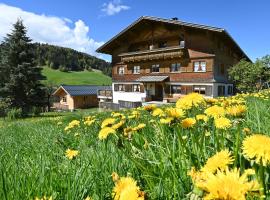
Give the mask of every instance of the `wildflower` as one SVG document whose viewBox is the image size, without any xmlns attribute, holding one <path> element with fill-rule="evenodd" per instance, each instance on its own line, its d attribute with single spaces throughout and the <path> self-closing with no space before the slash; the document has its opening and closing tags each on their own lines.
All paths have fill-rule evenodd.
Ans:
<svg viewBox="0 0 270 200">
<path fill-rule="evenodd" d="M 35 200 L 53 200 L 52 196 L 47 196 L 49 197 L 46 196 L 44 196 L 40 198 L 39 197 L 35 197 Z"/>
<path fill-rule="evenodd" d="M 206 196 L 203 198 L 206 200 L 220 199 L 241 200 L 245 200 L 248 192 L 258 191 L 260 187 L 257 181 L 249 181 L 248 177 L 249 173 L 249 172 L 245 173 L 242 175 L 240 175 L 240 171 L 238 169 L 230 170 L 228 168 L 224 171 L 220 171 L 218 170 L 216 174 L 209 174 L 207 178 L 204 182 L 199 183 L 197 186 L 207 192 Z"/>
<path fill-rule="evenodd" d="M 256 160 L 254 161 L 258 164 L 262 164 L 264 166 L 266 166 L 270 164 L 270 137 L 265 135 L 260 134 L 256 134 L 245 138 L 243 142 L 242 148 L 244 157 L 250 160 Z"/>
<path fill-rule="evenodd" d="M 147 140 L 145 138 L 144 141 L 144 146 L 143 144 L 144 149 L 147 149 L 149 146 L 149 144 Z"/>
<path fill-rule="evenodd" d="M 95 119 L 91 120 L 88 120 L 84 121 L 84 125 L 89 126 L 91 126 L 95 121 Z"/>
<path fill-rule="evenodd" d="M 228 118 L 222 117 L 218 118 L 217 117 L 214 121 L 214 123 L 217 129 L 227 129 L 231 127 L 232 126 L 231 122 Z"/>
<path fill-rule="evenodd" d="M 202 114 L 198 114 L 197 116 L 196 114 L 196 120 L 198 121 L 203 120 L 201 121 L 207 122 L 208 121 L 208 117 L 206 115 Z"/>
<path fill-rule="evenodd" d="M 101 128 L 108 127 L 106 126 L 113 125 L 115 123 L 116 119 L 114 118 L 108 118 L 104 120 L 101 125 Z"/>
<path fill-rule="evenodd" d="M 66 126 L 64 130 L 66 131 L 70 131 L 69 130 L 75 127 L 79 127 L 80 125 L 80 121 L 76 120 L 74 120 L 70 122 L 67 127 Z"/>
<path fill-rule="evenodd" d="M 195 93 L 191 93 L 179 99 L 176 103 L 176 108 L 178 108 L 182 109 L 187 110 L 191 109 L 194 105 L 194 107 L 198 107 L 204 105 L 206 104 L 204 103 L 206 103 L 204 98 L 201 94 Z"/>
<path fill-rule="evenodd" d="M 185 135 L 186 136 L 182 136 L 182 139 L 185 140 L 189 137 Z"/>
<path fill-rule="evenodd" d="M 65 154 L 67 158 L 71 160 L 77 156 L 78 156 L 79 152 L 80 151 L 76 150 L 67 149 Z"/>
<path fill-rule="evenodd" d="M 252 131 L 248 128 L 243 128 L 243 132 L 246 134 L 248 134 Z"/>
<path fill-rule="evenodd" d="M 112 196 L 114 200 L 144 200 L 144 193 L 139 190 L 141 189 L 137 186 L 137 182 L 133 179 L 130 177 L 122 177 L 116 181 L 113 189 Z"/>
<path fill-rule="evenodd" d="M 133 128 L 129 127 L 125 128 L 124 129 L 124 136 L 128 136 L 133 132 Z"/>
<path fill-rule="evenodd" d="M 222 170 L 226 169 L 227 166 L 231 164 L 234 160 L 231 155 L 231 153 L 227 150 L 223 150 L 217 153 L 213 156 L 209 158 L 204 166 L 201 170 L 203 172 L 208 172 L 213 173 L 217 170 L 219 169 Z"/>
<path fill-rule="evenodd" d="M 182 109 L 176 108 L 167 108 L 166 111 L 169 117 L 175 118 L 179 118 L 184 117 L 185 113 Z"/>
<path fill-rule="evenodd" d="M 181 123 L 181 126 L 184 128 L 189 128 L 193 127 L 196 123 L 196 120 L 193 118 L 185 118 L 187 119 L 183 119 Z"/>
<path fill-rule="evenodd" d="M 163 110 L 159 108 L 155 108 L 152 113 L 153 116 L 159 116 L 160 117 L 164 115 L 164 114 Z"/>
<path fill-rule="evenodd" d="M 110 127 L 104 127 L 106 128 L 102 128 L 100 131 L 98 136 L 100 140 L 106 139 L 107 138 L 109 134 L 113 134 L 117 132 L 112 128 Z"/>
<path fill-rule="evenodd" d="M 161 124 L 169 124 L 175 119 L 171 117 L 166 117 L 168 118 L 161 118 L 160 121 Z"/>
<path fill-rule="evenodd" d="M 119 175 L 115 172 L 113 172 L 111 176 L 112 176 L 113 181 L 116 182 L 119 180 Z"/>
<path fill-rule="evenodd" d="M 92 198 L 88 196 L 84 199 L 87 200 L 92 200 Z"/>
<path fill-rule="evenodd" d="M 125 120 L 121 120 L 121 121 L 115 124 L 111 127 L 112 129 L 116 130 L 123 126 L 125 122 Z"/>
<path fill-rule="evenodd" d="M 204 112 L 206 115 L 211 117 L 216 118 L 225 116 L 225 109 L 222 107 L 215 105 L 213 106 L 212 106 L 206 109 Z"/>
<path fill-rule="evenodd" d="M 142 123 L 141 122 L 138 126 L 133 128 L 133 131 L 137 131 L 144 128 L 145 126 L 146 128 L 146 124 Z"/>
<path fill-rule="evenodd" d="M 237 117 L 238 116 L 242 116 L 246 111 L 246 106 L 244 105 L 235 105 L 233 106 L 227 107 L 226 109 L 226 113 L 229 115 Z"/>
<path fill-rule="evenodd" d="M 150 104 L 143 107 L 143 109 L 147 111 L 151 111 L 155 109 L 156 108 L 158 107 L 154 104 Z"/>
<path fill-rule="evenodd" d="M 212 134 L 208 131 L 206 131 L 205 134 L 206 137 L 210 136 Z"/>
</svg>

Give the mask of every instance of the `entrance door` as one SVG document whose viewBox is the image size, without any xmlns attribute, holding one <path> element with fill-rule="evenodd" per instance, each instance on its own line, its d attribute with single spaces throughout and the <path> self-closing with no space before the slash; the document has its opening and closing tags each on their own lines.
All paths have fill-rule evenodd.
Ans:
<svg viewBox="0 0 270 200">
<path fill-rule="evenodd" d="M 162 101 L 163 99 L 163 88 L 162 84 L 158 83 L 156 83 L 155 86 L 155 99 L 154 100 L 158 101 Z"/>
</svg>

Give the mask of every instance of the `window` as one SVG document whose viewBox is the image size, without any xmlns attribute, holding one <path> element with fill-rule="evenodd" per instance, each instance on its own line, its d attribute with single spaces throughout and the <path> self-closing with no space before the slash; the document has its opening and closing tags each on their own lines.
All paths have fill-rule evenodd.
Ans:
<svg viewBox="0 0 270 200">
<path fill-rule="evenodd" d="M 123 75 L 124 73 L 124 67 L 122 66 L 118 68 L 118 73 L 119 75 Z"/>
<path fill-rule="evenodd" d="M 132 86 L 133 90 L 132 88 L 133 92 L 140 92 L 140 85 L 139 84 L 135 84 Z"/>
<path fill-rule="evenodd" d="M 193 92 L 205 95 L 206 93 L 206 86 L 194 86 L 193 88 Z"/>
<path fill-rule="evenodd" d="M 224 96 L 225 94 L 225 86 L 223 86 L 219 85 L 218 88 L 218 96 Z"/>
<path fill-rule="evenodd" d="M 228 88 L 228 95 L 233 95 L 233 86 L 229 85 Z"/>
<path fill-rule="evenodd" d="M 181 85 L 171 85 L 171 94 L 181 94 Z"/>
<path fill-rule="evenodd" d="M 198 61 L 194 62 L 194 72 L 206 72 L 206 62 L 204 61 Z"/>
<path fill-rule="evenodd" d="M 119 91 L 125 91 L 125 85 L 121 84 L 119 84 L 118 87 Z"/>
<path fill-rule="evenodd" d="M 151 67 L 152 72 L 159 72 L 159 64 L 152 65 L 152 69 Z"/>
<path fill-rule="evenodd" d="M 140 72 L 140 66 L 134 66 L 133 69 L 133 73 L 135 74 L 139 74 Z"/>
<path fill-rule="evenodd" d="M 180 70 L 181 64 L 179 63 L 174 63 L 172 64 L 171 65 L 171 72 L 179 72 Z"/>
<path fill-rule="evenodd" d="M 66 97 L 62 97 L 62 102 L 66 103 L 67 101 Z"/>
<path fill-rule="evenodd" d="M 161 41 L 163 42 L 159 42 L 158 46 L 159 48 L 163 48 L 167 47 L 167 42 L 165 41 Z"/>
</svg>

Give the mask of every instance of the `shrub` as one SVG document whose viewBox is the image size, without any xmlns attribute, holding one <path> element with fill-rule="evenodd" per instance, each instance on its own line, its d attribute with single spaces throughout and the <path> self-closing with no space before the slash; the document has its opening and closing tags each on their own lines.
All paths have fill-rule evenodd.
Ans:
<svg viewBox="0 0 270 200">
<path fill-rule="evenodd" d="M 7 113 L 7 118 L 10 120 L 21 118 L 22 118 L 23 114 L 22 109 L 20 108 L 14 108 L 10 109 Z"/>
<path fill-rule="evenodd" d="M 8 109 L 9 106 L 8 103 L 5 102 L 0 100 L 0 117 L 2 117 L 6 116 Z"/>
</svg>

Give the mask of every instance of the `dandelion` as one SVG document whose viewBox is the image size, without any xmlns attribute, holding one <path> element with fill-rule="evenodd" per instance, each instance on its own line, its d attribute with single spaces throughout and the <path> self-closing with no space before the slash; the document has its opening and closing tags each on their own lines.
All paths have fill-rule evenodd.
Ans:
<svg viewBox="0 0 270 200">
<path fill-rule="evenodd" d="M 98 136 L 100 140 L 106 139 L 107 138 L 109 134 L 113 134 L 117 132 L 112 128 L 110 127 L 104 127 L 106 128 L 102 128 L 100 131 Z"/>
<path fill-rule="evenodd" d="M 71 160 L 77 156 L 78 156 L 79 152 L 80 151 L 76 150 L 67 149 L 65 153 L 66 157 Z"/>
<path fill-rule="evenodd" d="M 232 120 L 228 120 L 230 119 L 223 117 L 219 117 L 221 118 L 216 118 L 214 121 L 214 123 L 217 129 L 227 129 L 231 127 L 232 126 L 231 121 Z"/>
<path fill-rule="evenodd" d="M 112 196 L 114 200 L 144 200 L 144 193 L 140 191 L 140 189 L 137 185 L 137 183 L 133 178 L 129 177 L 121 177 L 121 178 L 116 181 L 115 180 L 115 185 L 113 189 Z"/>
<path fill-rule="evenodd" d="M 176 118 L 180 118 L 184 117 L 185 113 L 182 109 L 176 108 L 167 108 L 166 111 L 169 117 Z"/>
<path fill-rule="evenodd" d="M 119 175 L 115 172 L 113 172 L 111 176 L 112 176 L 113 181 L 116 182 L 119 180 Z"/>
<path fill-rule="evenodd" d="M 197 121 L 203 120 L 201 121 L 207 122 L 208 121 L 208 117 L 206 115 L 202 114 L 197 114 L 199 115 L 195 115 L 197 116 L 195 117 Z"/>
<path fill-rule="evenodd" d="M 91 126 L 95 121 L 95 119 L 91 120 L 88 120 L 84 121 L 84 125 L 89 126 Z"/>
<path fill-rule="evenodd" d="M 196 107 L 202 106 L 206 104 L 205 100 L 203 96 L 203 95 L 196 93 L 191 93 L 179 99 L 176 103 L 176 108 L 179 108 L 184 110 L 188 110 L 192 108 L 193 106 Z"/>
<path fill-rule="evenodd" d="M 76 127 L 79 127 L 80 125 L 80 121 L 76 120 L 71 121 L 68 125 L 69 126 L 66 126 L 64 130 L 66 131 L 70 131 L 68 130 L 72 129 Z"/>
<path fill-rule="evenodd" d="M 213 173 L 217 170 L 225 170 L 228 166 L 228 165 L 232 164 L 234 160 L 231 154 L 232 153 L 227 150 L 223 150 L 217 153 L 213 156 L 209 158 L 204 166 L 201 170 L 203 172 L 208 172 Z"/>
<path fill-rule="evenodd" d="M 163 110 L 159 108 L 155 108 L 152 113 L 153 116 L 159 116 L 160 117 L 164 115 L 164 111 Z"/>
<path fill-rule="evenodd" d="M 125 128 L 124 129 L 124 136 L 128 136 L 133 132 L 133 128 L 129 127 Z"/>
<path fill-rule="evenodd" d="M 259 188 L 259 183 L 255 180 L 251 181 L 250 182 L 248 178 L 249 172 L 245 173 L 241 176 L 239 169 L 229 170 L 228 168 L 224 171 L 220 171 L 218 170 L 216 174 L 209 174 L 207 178 L 204 182 L 199 183 L 197 186 L 207 192 L 206 196 L 204 196 L 204 200 L 222 199 L 235 200 L 244 200 L 246 199 L 246 195 L 250 192 L 258 191 L 260 187 Z"/>
<path fill-rule="evenodd" d="M 108 118 L 104 120 L 101 125 L 101 128 L 103 128 L 114 124 L 116 120 L 115 118 Z"/>
<path fill-rule="evenodd" d="M 44 196 L 40 198 L 39 197 L 35 197 L 35 200 L 53 200 L 52 196 L 47 196 L 49 197 L 46 196 Z"/>
<path fill-rule="evenodd" d="M 248 134 L 252 131 L 248 128 L 243 128 L 243 132 L 246 134 Z"/>
<path fill-rule="evenodd" d="M 270 137 L 265 135 L 260 134 L 256 134 L 245 138 L 242 145 L 243 153 L 244 157 L 250 160 L 254 160 L 257 164 L 261 164 L 264 166 L 266 166 L 270 164 Z"/>
<path fill-rule="evenodd" d="M 88 196 L 84 199 L 87 200 L 92 200 L 92 198 Z"/>
<path fill-rule="evenodd" d="M 161 124 L 169 124 L 175 119 L 171 117 L 166 117 L 168 118 L 161 118 L 160 121 Z"/>
<path fill-rule="evenodd" d="M 222 107 L 215 105 L 213 106 L 212 106 L 206 109 L 204 112 L 206 115 L 214 118 L 217 118 L 225 116 L 225 109 Z"/>
<path fill-rule="evenodd" d="M 116 130 L 120 128 L 124 125 L 125 121 L 126 120 L 121 120 L 121 121 L 115 124 L 111 127 L 112 129 Z"/>
<path fill-rule="evenodd" d="M 181 126 L 184 128 L 189 128 L 193 127 L 196 123 L 196 120 L 193 118 L 185 118 L 187 119 L 183 119 L 181 123 Z"/>
<path fill-rule="evenodd" d="M 226 108 L 226 112 L 228 115 L 235 116 L 235 117 L 242 116 L 246 111 L 246 106 L 244 105 L 233 105 L 235 106 L 231 106 Z"/>
<path fill-rule="evenodd" d="M 147 126 L 145 125 L 147 124 L 142 123 L 141 122 L 138 126 L 133 128 L 133 131 L 137 131 L 142 129 Z"/>
<path fill-rule="evenodd" d="M 147 111 L 151 111 L 155 109 L 156 108 L 158 107 L 154 104 L 150 104 L 143 107 L 143 109 Z"/>
</svg>

